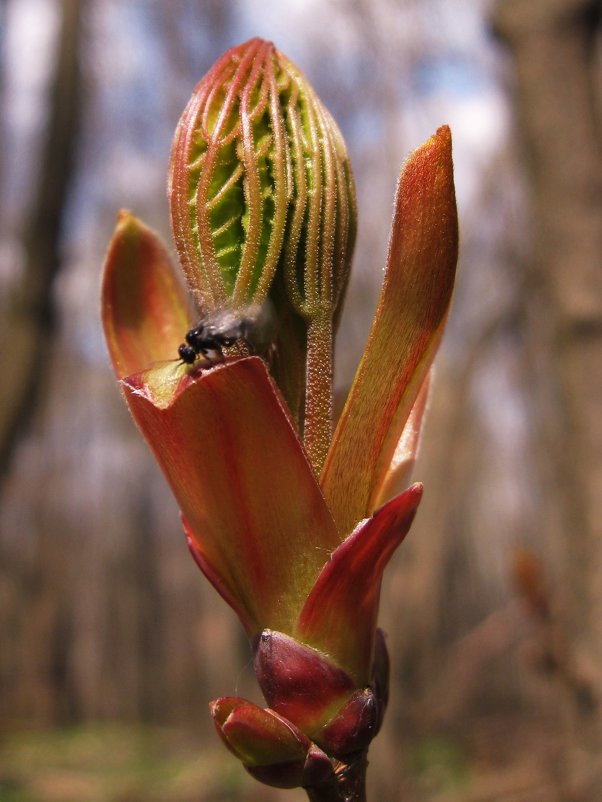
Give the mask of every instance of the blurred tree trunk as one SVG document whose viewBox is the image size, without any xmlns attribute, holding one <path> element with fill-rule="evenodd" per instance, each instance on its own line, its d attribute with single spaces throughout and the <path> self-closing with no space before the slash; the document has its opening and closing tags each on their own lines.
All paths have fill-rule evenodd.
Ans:
<svg viewBox="0 0 602 802">
<path fill-rule="evenodd" d="M 569 798 L 593 802 L 602 799 L 602 383 L 602 163 L 597 70 L 596 46 L 599 42 L 601 5 L 593 0 L 501 0 L 494 13 L 494 27 L 512 51 L 515 69 L 515 100 L 524 154 L 531 180 L 532 227 L 532 254 L 529 279 L 532 335 L 546 354 L 533 369 L 547 403 L 540 420 L 550 485 L 559 489 L 546 500 L 551 509 L 558 508 L 553 545 L 554 577 L 559 596 L 559 619 L 572 667 L 573 680 L 565 687 L 571 721 L 567 731 L 569 754 L 587 756 L 586 766 L 569 772 Z"/>
<path fill-rule="evenodd" d="M 41 139 L 41 151 L 36 162 L 38 176 L 30 207 L 23 222 L 23 267 L 9 297 L 4 300 L 4 313 L 0 327 L 0 357 L 5 378 L 0 406 L 0 474 L 4 482 L 3 491 L 9 492 L 11 459 L 35 412 L 41 410 L 42 388 L 47 386 L 55 326 L 52 286 L 61 265 L 61 232 L 73 175 L 80 114 L 80 75 L 78 56 L 83 0 L 62 0 L 57 5 L 60 21 L 53 72 L 48 84 L 48 111 Z M 61 686 L 70 624 L 65 607 L 65 566 L 60 561 L 61 553 L 56 547 L 55 533 L 46 521 L 39 528 L 31 524 L 40 499 L 51 485 L 49 473 L 41 484 L 30 475 L 25 478 L 29 488 L 28 510 L 31 514 L 30 526 L 15 549 L 7 530 L 0 543 L 3 570 L 0 585 L 3 627 L 9 634 L 2 663 L 3 707 L 17 706 L 19 697 L 27 697 L 35 714 L 31 720 L 49 721 L 57 700 L 49 688 L 51 682 Z M 43 397 L 45 409 L 49 398 L 47 392 Z M 45 462 L 38 453 L 37 464 Z"/>
<path fill-rule="evenodd" d="M 25 254 L 23 273 L 7 303 L 7 310 L 0 329 L 0 359 L 4 373 L 11 381 L 4 382 L 0 412 L 0 476 L 6 473 L 13 450 L 30 419 L 37 402 L 44 374 L 45 357 L 49 354 L 54 328 L 52 285 L 60 266 L 60 247 L 61 227 L 74 169 L 75 155 L 80 115 L 80 75 L 78 56 L 82 0 L 60 0 L 61 29 L 57 40 L 55 70 L 49 86 L 49 110 L 39 163 L 39 179 L 32 205 L 23 227 L 23 239 Z"/>
</svg>

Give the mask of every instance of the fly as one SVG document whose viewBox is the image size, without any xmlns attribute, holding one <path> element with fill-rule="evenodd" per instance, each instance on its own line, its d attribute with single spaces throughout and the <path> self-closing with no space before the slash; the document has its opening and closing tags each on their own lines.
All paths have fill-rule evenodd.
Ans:
<svg viewBox="0 0 602 802">
<path fill-rule="evenodd" d="M 247 340 L 256 323 L 259 312 L 254 306 L 244 310 L 244 316 L 240 316 L 230 311 L 222 310 L 210 313 L 203 317 L 196 326 L 190 329 L 185 336 L 185 342 L 178 347 L 178 354 L 183 363 L 192 365 L 198 357 L 203 357 L 211 365 L 215 362 L 220 362 L 224 360 L 223 349 L 233 347 L 238 341 L 243 341 L 248 345 Z"/>
</svg>

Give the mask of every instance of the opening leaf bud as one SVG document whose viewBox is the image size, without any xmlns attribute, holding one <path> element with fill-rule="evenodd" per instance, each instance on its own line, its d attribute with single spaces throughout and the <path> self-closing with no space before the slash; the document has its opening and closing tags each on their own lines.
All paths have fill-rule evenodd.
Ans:
<svg viewBox="0 0 602 802">
<path fill-rule="evenodd" d="M 301 72 L 271 43 L 255 38 L 226 52 L 198 84 L 177 126 L 171 157 L 169 190 L 172 224 L 176 246 L 189 285 L 202 312 L 262 305 L 269 296 L 276 322 L 291 331 L 279 331 L 272 370 L 299 420 L 304 420 L 304 441 L 317 472 L 322 466 L 332 431 L 332 359 L 334 330 L 348 278 L 356 227 L 355 188 L 344 142 L 339 129 Z M 305 404 L 297 403 L 304 393 Z"/>
<path fill-rule="evenodd" d="M 177 126 L 172 152 L 169 189 L 172 223 L 177 250 L 190 286 L 203 309 L 263 303 L 279 264 L 286 262 L 286 282 L 294 308 L 307 317 L 336 307 L 346 283 L 355 230 L 355 201 L 353 181 L 341 133 L 300 71 L 269 42 L 256 38 L 226 52 L 198 84 Z"/>
</svg>

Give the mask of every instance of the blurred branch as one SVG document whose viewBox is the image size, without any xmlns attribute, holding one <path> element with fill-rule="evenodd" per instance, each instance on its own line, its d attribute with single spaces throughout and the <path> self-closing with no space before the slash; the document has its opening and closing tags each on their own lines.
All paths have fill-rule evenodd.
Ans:
<svg viewBox="0 0 602 802">
<path fill-rule="evenodd" d="M 60 245 L 63 217 L 74 170 L 75 154 L 79 126 L 81 93 L 78 48 L 83 0 L 61 0 L 62 23 L 57 42 L 57 53 L 54 73 L 50 85 L 49 111 L 40 161 L 39 182 L 31 207 L 24 223 L 24 240 L 25 262 L 22 275 L 7 305 L 8 309 L 0 330 L 0 359 L 4 374 L 11 379 L 4 382 L 2 401 L 0 405 L 0 477 L 7 473 L 13 451 L 29 422 L 38 400 L 55 326 L 54 306 L 52 298 L 52 284 L 60 268 Z"/>
</svg>

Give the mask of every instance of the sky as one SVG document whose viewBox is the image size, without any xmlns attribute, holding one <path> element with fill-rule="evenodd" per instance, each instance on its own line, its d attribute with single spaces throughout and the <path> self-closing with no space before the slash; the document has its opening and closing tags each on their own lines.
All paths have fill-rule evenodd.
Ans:
<svg viewBox="0 0 602 802">
<path fill-rule="evenodd" d="M 403 122 L 404 136 L 399 148 L 416 146 L 444 121 L 453 127 L 458 191 L 461 205 L 472 201 L 482 163 L 507 137 L 508 116 L 504 94 L 500 87 L 498 62 L 484 24 L 485 2 L 427 0 L 421 4 L 374 0 L 370 4 L 370 21 L 368 33 L 343 2 L 325 3 L 321 0 L 238 0 L 226 38 L 233 44 L 257 34 L 274 41 L 319 85 L 321 73 L 327 73 L 329 84 L 337 84 L 352 93 L 354 68 L 370 44 L 379 48 L 376 66 L 367 64 L 373 69 L 375 84 L 382 79 L 381 70 L 399 68 L 399 115 Z M 155 45 L 158 32 L 147 12 L 149 4 L 139 0 L 124 5 L 106 0 L 95 10 L 88 34 L 96 81 L 100 84 L 100 93 L 111 97 L 109 110 L 117 129 L 123 125 L 134 94 L 148 117 L 158 112 L 166 88 L 160 77 L 169 70 L 165 52 Z M 8 4 L 5 56 L 5 103 L 8 113 L 5 124 L 12 153 L 31 153 L 44 113 L 44 91 L 56 29 L 55 0 L 21 0 Z M 163 139 L 149 133 L 149 124 L 134 132 L 125 130 L 129 141 L 113 143 L 117 151 L 130 145 L 136 152 L 126 154 L 136 171 L 137 156 L 160 157 Z M 18 205 L 33 177 L 27 174 L 27 159 L 11 159 L 5 174 L 11 205 Z M 347 136 L 377 146 L 383 125 L 358 109 Z M 198 47 L 206 34 L 191 36 L 191 47 Z M 172 5 L 189 13 L 190 3 L 180 0 Z M 123 168 L 117 156 L 113 169 L 118 180 Z M 323 55 L 318 62 L 311 54 L 318 47 Z"/>
</svg>

